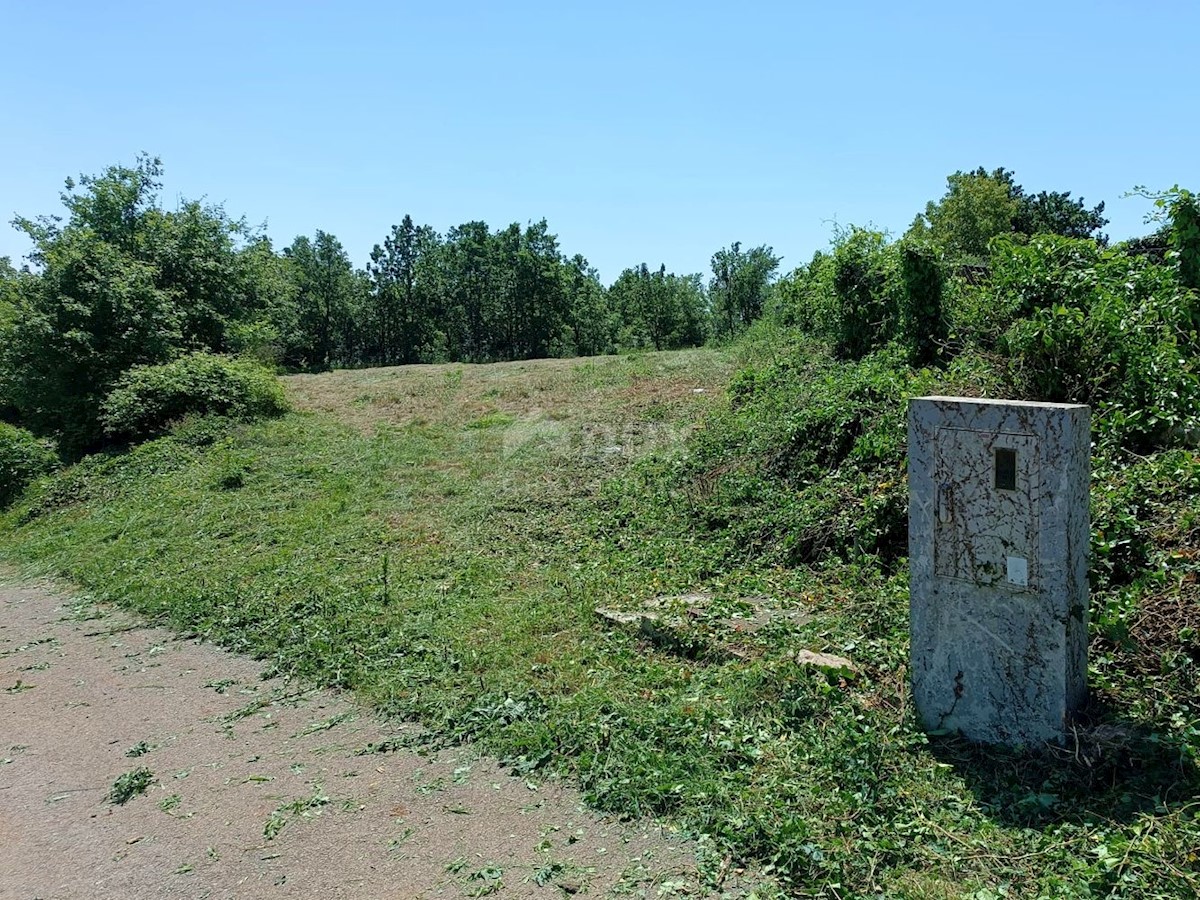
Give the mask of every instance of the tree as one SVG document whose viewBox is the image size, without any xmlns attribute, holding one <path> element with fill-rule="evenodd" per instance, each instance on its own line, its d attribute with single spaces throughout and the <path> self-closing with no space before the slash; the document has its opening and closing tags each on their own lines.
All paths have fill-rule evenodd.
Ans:
<svg viewBox="0 0 1200 900">
<path fill-rule="evenodd" d="M 490 347 L 484 325 L 493 318 L 491 307 L 495 300 L 496 271 L 493 265 L 493 245 L 487 222 L 475 220 L 452 228 L 447 234 L 443 250 L 443 268 L 445 283 L 445 305 L 452 320 L 449 330 L 450 342 L 460 360 L 486 361 L 489 357 Z"/>
<path fill-rule="evenodd" d="M 569 306 L 562 274 L 562 258 L 559 250 L 557 236 L 550 232 L 546 219 L 527 225 L 520 238 L 520 246 L 516 260 L 515 286 L 518 293 L 519 325 L 513 355 L 520 359 L 564 355 L 569 337 Z"/>
<path fill-rule="evenodd" d="M 3 352 L 4 394 L 25 423 L 39 432 L 56 436 L 69 452 L 82 452 L 101 438 L 97 417 L 98 404 L 120 373 L 133 364 L 163 362 L 183 341 L 181 308 L 176 302 L 177 286 L 170 283 L 156 265 L 151 231 L 162 230 L 162 222 L 152 226 L 150 220 L 163 218 L 156 201 L 161 169 L 159 161 L 142 155 L 134 167 L 112 166 L 97 176 L 82 176 L 78 184 L 69 178 L 60 197 L 69 214 L 64 225 L 61 216 L 17 217 L 12 223 L 32 240 L 34 247 L 28 258 L 41 273 L 23 284 L 17 294 L 12 324 Z"/>
<path fill-rule="evenodd" d="M 354 295 L 355 285 L 354 272 L 342 244 L 331 234 L 318 229 L 313 240 L 305 236 L 298 237 L 283 253 L 291 263 L 291 271 L 296 287 L 297 331 L 294 344 L 287 349 L 286 358 L 287 364 L 313 371 L 330 369 L 336 356 Z"/>
<path fill-rule="evenodd" d="M 12 266 L 10 257 L 0 257 L 0 338 L 1 340 L 5 329 L 10 326 L 15 317 L 23 278 L 29 278 L 29 273 L 20 272 Z"/>
<path fill-rule="evenodd" d="M 101 440 L 96 417 L 99 402 L 121 372 L 134 365 L 160 363 L 188 350 L 228 351 L 232 346 L 231 326 L 258 317 L 273 301 L 274 281 L 259 279 L 266 271 L 246 248 L 259 240 L 240 220 L 231 220 L 221 207 L 183 200 L 176 210 L 164 210 L 158 199 L 163 169 L 159 160 L 142 154 L 133 166 L 113 165 L 98 174 L 68 180 L 60 196 L 67 216 L 16 217 L 13 224 L 34 242 L 29 258 L 35 272 L 19 275 L 11 314 L 12 322 L 0 365 L 7 399 L 29 426 L 57 437 L 68 452 L 82 452 Z"/>
<path fill-rule="evenodd" d="M 895 336 L 899 325 L 899 305 L 894 276 L 897 267 L 894 250 L 882 232 L 853 228 L 838 238 L 833 252 L 832 281 L 837 304 L 837 325 L 834 346 L 835 354 L 841 358 L 858 359 L 883 346 Z"/>
<path fill-rule="evenodd" d="M 182 343 L 181 314 L 172 294 L 158 286 L 156 269 L 82 229 L 70 227 L 44 239 L 36 252 L 43 274 L 22 291 L 0 365 L 5 375 L 5 398 L 18 412 L 23 422 L 39 433 L 55 436 L 69 454 L 90 449 L 102 438 L 97 416 L 100 402 L 122 372 L 134 365 L 165 362 Z"/>
<path fill-rule="evenodd" d="M 652 347 L 657 350 L 696 346 L 706 340 L 708 320 L 707 302 L 700 274 L 683 276 L 667 272 L 664 264 L 654 271 L 644 264 L 624 270 L 609 289 L 610 302 L 620 321 L 623 345 L 631 347 Z"/>
<path fill-rule="evenodd" d="M 770 286 L 782 258 L 775 256 L 772 248 L 765 245 L 742 252 L 740 242 L 735 242 L 727 249 L 721 249 L 711 258 L 713 276 L 709 286 L 709 296 L 713 307 L 714 323 L 719 333 L 728 336 L 735 334 L 761 316 Z"/>
<path fill-rule="evenodd" d="M 1168 209 L 1171 228 L 1169 240 L 1172 248 L 1177 255 L 1180 277 L 1185 287 L 1195 290 L 1200 290 L 1200 202 L 1190 190 L 1175 188 L 1171 193 Z"/>
<path fill-rule="evenodd" d="M 1051 234 L 1080 239 L 1095 238 L 1102 247 L 1108 244 L 1107 236 L 1099 232 L 1110 221 L 1103 217 L 1104 202 L 1089 210 L 1082 199 L 1071 199 L 1071 192 L 1041 192 L 1035 196 L 1018 193 L 1020 206 L 1014 226 L 1016 232 L 1027 235 L 1042 234 Z"/>
<path fill-rule="evenodd" d="M 990 239 L 1002 234 L 1015 233 L 1031 236 L 1042 232 L 1077 238 L 1095 238 L 1103 245 L 1107 239 L 1100 231 L 1108 221 L 1103 215 L 1104 202 L 1089 210 L 1082 199 L 1072 199 L 1070 192 L 1041 192 L 1035 195 L 1029 194 L 1016 181 L 1012 171 L 1001 168 L 989 171 L 981 167 L 971 172 L 957 172 L 947 178 L 947 191 L 938 202 L 929 201 L 923 214 L 917 216 L 908 232 L 908 237 L 932 241 L 953 257 L 971 259 L 986 258 Z"/>
<path fill-rule="evenodd" d="M 231 324 L 252 317 L 257 311 L 253 304 L 266 302 L 261 286 L 254 285 L 243 267 L 248 260 L 238 252 L 241 242 L 248 237 L 253 240 L 243 220 L 231 220 L 220 206 L 184 200 L 177 210 L 167 212 L 157 208 L 150 209 L 144 219 L 139 257 L 151 263 L 157 270 L 157 284 L 171 293 L 180 312 L 182 342 L 188 349 L 208 349 L 223 352 L 229 349 L 227 330 Z"/>
<path fill-rule="evenodd" d="M 570 298 L 570 324 L 574 352 L 579 355 L 588 356 L 609 353 L 615 349 L 614 343 L 616 330 L 608 295 L 600 281 L 598 273 L 582 255 L 576 254 L 567 262 L 565 275 L 567 293 Z"/>
<path fill-rule="evenodd" d="M 245 301 L 245 316 L 229 325 L 228 343 L 231 352 L 251 356 L 272 367 L 285 365 L 288 348 L 300 344 L 297 298 L 298 288 L 290 261 L 275 251 L 269 237 L 259 235 L 240 251 L 239 271 L 243 280 L 242 290 Z"/>
<path fill-rule="evenodd" d="M 997 235 L 1012 232 L 1021 205 L 1013 195 L 1013 185 L 1002 168 L 991 174 L 981 169 L 971 173 L 957 172 L 947 178 L 947 191 L 939 201 L 927 203 L 924 214 L 917 217 L 907 235 L 913 238 L 927 238 L 955 257 L 981 258 L 986 256 L 989 241 Z"/>
</svg>

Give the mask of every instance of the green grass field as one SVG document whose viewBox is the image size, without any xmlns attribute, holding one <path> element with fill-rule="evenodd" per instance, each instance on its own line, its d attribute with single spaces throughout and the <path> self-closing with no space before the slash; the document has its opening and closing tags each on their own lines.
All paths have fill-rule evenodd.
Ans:
<svg viewBox="0 0 1200 900">
<path fill-rule="evenodd" d="M 1119 711 L 1128 727 L 1056 757 L 976 749 L 952 739 L 929 739 L 914 727 L 907 691 L 907 594 L 903 566 L 837 562 L 811 566 L 767 567 L 710 540 L 678 509 L 689 452 L 704 431 L 729 412 L 725 389 L 741 359 L 717 349 L 593 359 L 348 371 L 285 380 L 298 411 L 275 421 L 223 430 L 201 421 L 124 454 L 92 458 L 33 490 L 5 516 L 3 554 L 31 571 L 65 576 L 93 594 L 258 657 L 291 677 L 353 689 L 387 715 L 421 720 L 437 740 L 474 740 L 528 778 L 551 769 L 569 774 L 603 811 L 668 817 L 701 838 L 704 870 L 715 888 L 730 865 L 754 864 L 790 895 L 832 897 L 1184 897 L 1199 893 L 1200 806 L 1193 763 L 1161 739 L 1131 698 Z M 686 620 L 667 641 L 626 631 L 596 617 L 595 608 L 635 609 L 654 600 Z M 1118 704 L 1137 690 L 1135 671 L 1102 661 L 1093 676 Z M 727 625 L 763 602 L 780 614 L 761 629 L 737 635 L 732 653 Z M 801 649 L 845 654 L 859 671 L 826 671 L 796 664 Z M 710 604 L 690 616 L 663 599 L 703 591 Z"/>
</svg>

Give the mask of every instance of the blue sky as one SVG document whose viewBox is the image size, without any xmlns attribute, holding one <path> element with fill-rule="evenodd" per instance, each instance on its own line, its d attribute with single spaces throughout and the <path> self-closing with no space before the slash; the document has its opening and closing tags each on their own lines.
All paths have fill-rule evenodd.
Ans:
<svg viewBox="0 0 1200 900">
<path fill-rule="evenodd" d="M 789 270 L 828 243 L 833 224 L 871 224 L 900 234 L 956 169 L 1006 166 L 1027 189 L 1070 190 L 1094 203 L 1105 199 L 1114 239 L 1143 233 L 1147 202 L 1119 197 L 1136 184 L 1200 187 L 1200 118 L 1195 114 L 1194 37 L 1200 30 L 1200 4 L 1169 0 L 1145 8 L 1133 2 L 945 3 L 406 3 L 10 3 L 0 7 L 7 37 L 0 72 L 5 137 L 0 143 L 0 215 L 56 213 L 63 178 L 133 159 L 141 149 L 162 157 L 166 170 L 165 199 L 204 197 L 267 227 L 279 247 L 320 227 L 339 236 L 357 266 L 405 213 L 440 230 L 474 218 L 496 226 L 546 217 L 567 253 L 583 252 L 610 282 L 624 267 L 644 261 L 680 272 L 707 271 L 710 254 L 731 242 L 772 245 Z M 20 233 L 0 228 L 0 254 L 20 258 L 28 248 Z"/>
</svg>

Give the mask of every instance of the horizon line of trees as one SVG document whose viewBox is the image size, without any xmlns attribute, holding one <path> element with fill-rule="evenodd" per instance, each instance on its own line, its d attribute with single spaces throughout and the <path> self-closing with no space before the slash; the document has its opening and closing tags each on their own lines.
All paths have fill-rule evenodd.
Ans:
<svg viewBox="0 0 1200 900">
<path fill-rule="evenodd" d="M 298 237 L 278 252 L 269 238 L 218 206 L 185 199 L 172 211 L 160 204 L 162 162 L 143 154 L 132 167 L 119 165 L 67 182 L 61 198 L 66 214 L 13 219 L 34 245 L 21 270 L 0 257 L 0 418 L 53 437 L 64 447 L 84 449 L 103 444 L 98 410 L 120 376 L 137 366 L 162 364 L 194 352 L 247 356 L 288 371 L 437 362 L 483 362 L 697 346 L 716 336 L 731 336 L 760 314 L 780 261 L 767 246 L 744 252 L 737 242 L 713 256 L 713 278 L 654 270 L 644 263 L 628 268 L 607 288 L 583 255 L 566 256 L 545 220 L 493 229 L 481 221 L 466 222 L 442 234 L 405 216 L 372 251 L 366 268 L 355 269 L 339 239 L 325 231 Z"/>
<path fill-rule="evenodd" d="M 565 256 L 545 219 L 522 227 L 517 223 L 493 230 L 481 220 L 453 227 L 444 235 L 405 216 L 372 251 L 366 269 L 354 270 L 342 243 L 326 231 L 298 238 L 276 255 L 265 238 L 258 239 L 261 262 L 276 268 L 276 296 L 244 335 L 238 348 L 259 353 L 292 370 L 318 371 L 329 368 L 439 362 L 486 362 L 547 357 L 585 356 L 641 349 L 665 350 L 702 345 L 712 336 L 731 335 L 760 314 L 780 260 L 765 246 L 744 253 L 736 243 L 714 255 L 714 276 L 707 284 L 700 273 L 680 275 L 641 264 L 625 269 L 608 288 L 583 255 Z"/>
<path fill-rule="evenodd" d="M 372 250 L 366 268 L 355 268 L 337 237 L 321 229 L 277 251 L 269 238 L 218 206 L 184 199 L 171 211 L 160 203 L 162 164 L 143 154 L 133 166 L 112 165 L 97 175 L 68 180 L 61 198 L 66 214 L 13 220 L 34 245 L 22 270 L 0 257 L 0 418 L 55 438 L 64 446 L 87 448 L 102 443 L 97 410 L 120 376 L 135 366 L 161 364 L 195 351 L 247 356 L 289 371 L 438 362 L 481 362 L 683 348 L 737 335 L 770 309 L 821 309 L 795 300 L 832 256 L 823 251 L 784 279 L 777 278 L 781 260 L 768 245 L 745 249 L 737 241 L 713 254 L 710 275 L 678 274 L 643 263 L 627 268 L 607 287 L 583 255 L 566 256 L 545 220 L 493 229 L 483 221 L 469 221 L 441 233 L 406 216 Z M 1022 242 L 1044 233 L 1105 244 L 1103 203 L 1091 208 L 1066 192 L 1026 192 L 1010 171 L 981 169 L 949 175 L 944 196 L 928 205 L 900 241 L 903 251 L 889 266 L 901 265 L 904 282 L 930 297 L 904 315 L 925 318 L 918 308 L 932 303 L 946 272 L 988 269 L 997 239 Z M 849 311 L 844 346 L 873 346 L 894 317 L 879 297 L 875 250 L 840 236 L 833 243 L 839 257 L 838 294 Z M 1124 246 L 1129 253 L 1167 254 L 1165 230 Z M 864 254 L 858 263 L 846 255 L 856 246 Z M 870 240 L 887 244 L 894 239 L 881 233 Z"/>
<path fill-rule="evenodd" d="M 744 252 L 737 242 L 714 255 L 711 279 L 699 273 L 678 274 L 642 263 L 624 269 L 608 287 L 583 255 L 566 256 L 545 220 L 496 228 L 476 219 L 451 228 L 444 234 L 405 215 L 372 250 L 365 268 L 355 268 L 338 237 L 323 230 L 299 236 L 279 251 L 268 236 L 229 216 L 222 206 L 184 200 L 173 212 L 160 205 L 162 162 L 143 153 L 132 167 L 111 166 L 98 175 L 68 179 L 61 197 L 67 216 L 16 217 L 12 223 L 34 243 L 26 265 L 18 271 L 8 258 L 0 258 L 0 328 L 39 308 L 38 292 L 52 287 L 70 297 L 118 294 L 117 286 L 142 277 L 158 292 L 144 297 L 154 309 L 135 314 L 142 322 L 153 320 L 168 306 L 177 306 L 157 330 L 171 346 L 251 355 L 289 371 L 434 362 L 482 362 L 698 346 L 714 336 L 730 336 L 760 313 L 780 261 L 767 246 Z M 71 267 L 93 278 L 59 282 Z"/>
</svg>

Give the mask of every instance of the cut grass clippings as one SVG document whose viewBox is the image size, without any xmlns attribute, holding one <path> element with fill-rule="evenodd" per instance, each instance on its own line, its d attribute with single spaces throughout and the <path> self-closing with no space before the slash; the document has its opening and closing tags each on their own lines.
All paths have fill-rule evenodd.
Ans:
<svg viewBox="0 0 1200 900">
<path fill-rule="evenodd" d="M 114 782 L 107 796 L 108 801 L 115 805 L 124 805 L 135 797 L 145 793 L 154 780 L 153 772 L 149 769 L 144 767 L 138 767 L 119 776 Z"/>
</svg>

